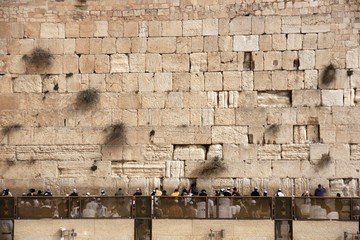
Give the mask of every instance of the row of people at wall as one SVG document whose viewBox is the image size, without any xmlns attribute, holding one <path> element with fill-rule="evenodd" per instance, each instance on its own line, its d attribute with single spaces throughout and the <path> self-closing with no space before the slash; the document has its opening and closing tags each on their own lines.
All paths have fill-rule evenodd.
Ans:
<svg viewBox="0 0 360 240">
<path fill-rule="evenodd" d="M 188 190 L 185 187 L 180 194 L 179 189 L 175 189 L 169 196 L 182 196 L 186 195 L 197 196 L 200 192 L 195 183 L 193 183 Z M 215 196 L 240 196 L 240 194 L 236 187 L 231 188 L 222 188 L 219 190 L 215 190 Z M 41 190 L 36 191 L 33 187 L 26 193 L 21 194 L 24 196 L 53 196 L 52 192 L 47 188 L 44 192 Z M 314 192 L 314 196 L 325 196 L 326 190 L 320 183 Z M 151 194 L 151 195 L 162 196 L 168 196 L 167 191 L 165 190 L 159 190 L 159 188 L 155 188 Z M 121 187 L 116 191 L 115 196 L 124 196 L 126 195 Z M 261 196 L 261 195 L 257 187 L 251 192 L 250 196 Z M 2 196 L 13 196 L 9 189 L 5 188 L 2 193 Z M 79 196 L 79 194 L 75 188 L 74 188 L 72 192 L 65 196 Z M 142 195 L 141 188 L 137 188 L 133 195 Z M 275 193 L 275 196 L 284 196 L 284 195 L 281 189 L 277 189 L 279 190 Z M 108 196 L 108 194 L 102 189 L 99 196 Z M 309 191 L 305 191 L 301 196 L 312 196 Z M 265 190 L 262 196 L 263 196 L 267 196 L 267 191 Z M 85 196 L 91 196 L 90 192 L 85 194 Z"/>
</svg>

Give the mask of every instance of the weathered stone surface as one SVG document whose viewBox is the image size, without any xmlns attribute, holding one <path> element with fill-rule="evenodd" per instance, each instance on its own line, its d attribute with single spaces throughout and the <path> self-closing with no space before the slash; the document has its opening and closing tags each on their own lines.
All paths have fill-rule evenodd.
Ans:
<svg viewBox="0 0 360 240">
<path fill-rule="evenodd" d="M 247 127 L 240 126 L 232 127 L 218 126 L 214 126 L 212 129 L 212 142 L 215 143 L 227 143 L 244 144 L 248 143 L 248 137 L 247 135 L 248 131 Z"/>
<path fill-rule="evenodd" d="M 19 77 L 14 80 L 14 92 L 21 93 L 37 93 L 42 92 L 42 80 L 40 76 L 38 75 L 26 75 Z"/>
</svg>

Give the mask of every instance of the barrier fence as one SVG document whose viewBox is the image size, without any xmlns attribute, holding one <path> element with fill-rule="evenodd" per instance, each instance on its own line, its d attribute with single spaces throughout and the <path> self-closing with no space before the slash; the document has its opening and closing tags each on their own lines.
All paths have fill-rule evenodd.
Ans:
<svg viewBox="0 0 360 240">
<path fill-rule="evenodd" d="M 40 219 L 44 218 L 67 219 L 100 218 L 123 218 L 146 219 L 253 219 L 295 220 L 330 220 L 359 221 L 360 217 L 360 198 L 330 197 L 297 197 L 293 198 L 289 197 L 205 197 L 195 196 L 189 197 L 143 196 L 103 197 L 52 197 L 36 196 L 34 197 L 0 197 L 0 219 Z"/>
</svg>

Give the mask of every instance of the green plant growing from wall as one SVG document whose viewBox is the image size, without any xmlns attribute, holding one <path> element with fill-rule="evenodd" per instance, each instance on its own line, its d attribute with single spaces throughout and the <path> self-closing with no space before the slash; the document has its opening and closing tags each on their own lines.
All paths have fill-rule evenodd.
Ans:
<svg viewBox="0 0 360 240">
<path fill-rule="evenodd" d="M 88 88 L 90 89 L 83 90 L 78 93 L 76 100 L 78 106 L 85 107 L 91 107 L 97 104 L 99 100 L 99 94 L 98 90 L 92 88 Z"/>
<path fill-rule="evenodd" d="M 39 47 L 36 47 L 29 55 L 25 54 L 22 58 L 26 63 L 36 67 L 39 68 L 45 68 L 51 65 L 53 61 L 53 56 L 49 51 Z"/>
<path fill-rule="evenodd" d="M 3 127 L 1 131 L 3 135 L 7 135 L 14 131 L 18 130 L 23 126 L 20 124 L 10 124 L 12 125 L 7 125 Z"/>
<path fill-rule="evenodd" d="M 225 162 L 218 156 L 216 156 L 211 160 L 204 164 L 201 168 L 199 172 L 200 176 L 206 176 L 215 175 L 225 170 L 226 168 Z"/>
<path fill-rule="evenodd" d="M 318 166 L 321 168 L 327 165 L 331 162 L 332 159 L 329 153 L 326 153 L 322 154 L 322 155 L 318 163 Z"/>
<path fill-rule="evenodd" d="M 321 80 L 323 84 L 328 85 L 335 80 L 336 72 L 336 70 L 333 64 L 331 64 L 326 67 L 325 68 L 322 74 Z"/>
<path fill-rule="evenodd" d="M 107 145 L 124 144 L 126 143 L 126 137 L 127 131 L 126 127 L 124 123 L 120 122 L 112 125 L 106 128 L 105 130 L 107 133 L 105 140 L 105 144 Z"/>
</svg>

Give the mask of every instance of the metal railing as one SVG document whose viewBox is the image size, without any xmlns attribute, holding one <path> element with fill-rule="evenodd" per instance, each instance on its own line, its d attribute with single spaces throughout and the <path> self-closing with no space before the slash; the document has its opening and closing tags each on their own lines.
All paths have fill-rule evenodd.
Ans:
<svg viewBox="0 0 360 240">
<path fill-rule="evenodd" d="M 287 220 L 327 220 L 360 221 L 360 198 L 310 197 L 214 197 L 187 196 L 185 197 L 147 196 L 99 197 L 50 197 L 36 196 L 34 197 L 0 197 L 0 219 L 30 219 L 53 218 L 58 219 L 99 218 L 103 218 L 168 219 L 253 219 L 259 220 L 264 219 Z"/>
</svg>

